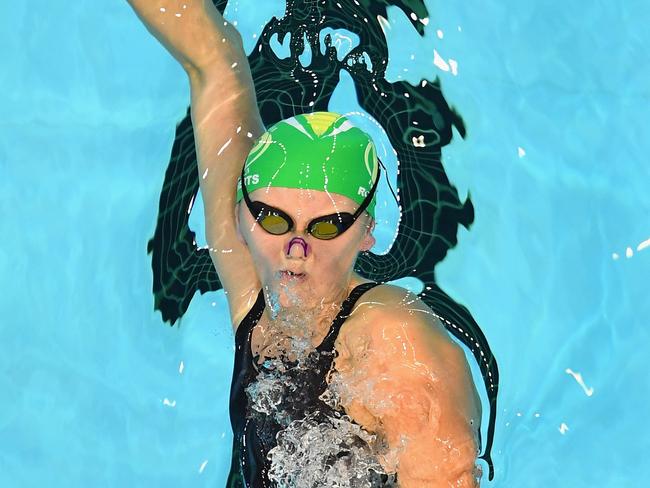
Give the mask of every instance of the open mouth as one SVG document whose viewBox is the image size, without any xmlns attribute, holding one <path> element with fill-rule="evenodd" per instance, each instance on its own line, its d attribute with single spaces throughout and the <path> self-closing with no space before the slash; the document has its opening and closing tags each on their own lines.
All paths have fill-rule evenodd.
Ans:
<svg viewBox="0 0 650 488">
<path fill-rule="evenodd" d="M 306 274 L 304 273 L 295 273 L 291 271 L 286 270 L 282 270 L 280 273 L 281 277 L 282 278 L 286 279 L 301 280 L 306 278 Z"/>
</svg>

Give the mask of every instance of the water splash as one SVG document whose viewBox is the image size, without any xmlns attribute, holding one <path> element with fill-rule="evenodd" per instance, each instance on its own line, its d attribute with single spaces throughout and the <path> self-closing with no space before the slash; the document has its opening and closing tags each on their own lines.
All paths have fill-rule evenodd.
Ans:
<svg viewBox="0 0 650 488">
<path fill-rule="evenodd" d="M 384 466 L 395 467 L 399 448 L 390 449 L 383 435 L 369 432 L 346 415 L 342 407 L 341 394 L 347 399 L 352 393 L 352 389 L 342 384 L 342 379 L 333 369 L 329 386 L 324 379 L 330 371 L 334 355 L 333 351 L 320 351 L 314 346 L 312 321 L 323 313 L 318 307 L 310 310 L 298 307 L 277 307 L 274 317 L 265 333 L 265 341 L 276 347 L 275 357 L 265 357 L 261 364 L 256 378 L 245 390 L 248 400 L 249 415 L 261 426 L 260 439 L 268 448 L 269 478 L 280 487 L 305 488 L 321 487 L 350 488 L 397 487 L 396 468 L 387 470 Z"/>
<path fill-rule="evenodd" d="M 264 330 L 264 342 L 261 347 L 261 356 L 282 357 L 290 361 L 297 361 L 304 362 L 311 352 L 315 350 L 318 335 L 323 333 L 323 324 L 331 324 L 337 313 L 344 298 L 343 295 L 329 303 L 325 303 L 321 297 L 316 296 L 310 288 L 301 285 L 298 279 L 281 280 L 281 273 L 276 273 L 271 286 L 265 286 L 265 295 L 271 318 Z"/>
<path fill-rule="evenodd" d="M 311 488 L 325 486 L 335 488 L 371 488 L 375 486 L 397 486 L 395 473 L 386 474 L 377 457 L 388 448 L 377 435 L 370 434 L 351 421 L 349 417 L 344 415 L 339 418 L 324 415 L 320 412 L 314 412 L 304 419 L 292 422 L 287 428 L 278 434 L 278 445 L 269 452 L 268 456 L 272 463 L 269 478 L 282 486 L 288 486 L 298 488 Z"/>
</svg>

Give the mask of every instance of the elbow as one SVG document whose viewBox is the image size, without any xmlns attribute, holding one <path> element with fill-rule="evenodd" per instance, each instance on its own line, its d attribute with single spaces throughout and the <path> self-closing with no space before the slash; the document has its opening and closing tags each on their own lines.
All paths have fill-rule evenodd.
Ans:
<svg viewBox="0 0 650 488">
<path fill-rule="evenodd" d="M 241 36 L 237 30 L 233 29 L 222 33 L 227 42 L 223 43 L 218 42 L 208 43 L 201 49 L 196 48 L 191 57 L 176 57 L 192 83 L 200 84 L 213 82 L 217 80 L 219 85 L 253 85 L 252 76 Z"/>
</svg>

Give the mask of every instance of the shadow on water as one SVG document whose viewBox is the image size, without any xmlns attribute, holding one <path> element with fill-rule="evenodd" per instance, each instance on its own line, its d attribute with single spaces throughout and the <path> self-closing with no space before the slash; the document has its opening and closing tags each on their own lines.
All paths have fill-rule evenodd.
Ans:
<svg viewBox="0 0 650 488">
<path fill-rule="evenodd" d="M 375 281 L 386 282 L 410 276 L 420 279 L 424 285 L 420 298 L 428 305 L 452 334 L 469 348 L 480 367 L 490 405 L 487 440 L 482 457 L 489 465 L 489 480 L 493 479 L 494 470 L 490 454 L 494 435 L 499 377 L 497 364 L 485 336 L 467 309 L 453 300 L 435 282 L 435 267 L 456 244 L 459 224 L 469 229 L 474 220 L 474 210 L 470 197 L 461 203 L 456 189 L 449 181 L 441 163 L 441 148 L 451 142 L 453 126 L 463 138 L 467 134 L 462 118 L 449 106 L 442 93 L 439 80 L 423 80 L 416 85 L 403 81 L 388 82 L 385 77 L 389 49 L 378 16 L 387 18 L 386 8 L 392 4 L 403 10 L 419 34 L 424 35 L 424 24 L 419 20 L 430 17 L 423 0 L 364 0 L 339 2 L 328 0 L 288 1 L 285 14 L 281 19 L 274 18 L 267 24 L 249 58 L 263 122 L 267 127 L 283 119 L 305 112 L 326 111 L 342 69 L 352 77 L 360 106 L 383 127 L 399 159 L 398 189 L 403 203 L 397 237 L 388 254 L 378 255 L 368 252 L 360 255 L 355 268 L 360 274 Z M 222 288 L 207 249 L 197 249 L 194 232 L 189 228 L 189 209 L 199 189 L 192 123 L 189 110 L 177 127 L 170 160 L 161 193 L 155 234 L 148 244 L 148 252 L 152 255 L 153 287 L 156 309 L 161 311 L 163 320 L 172 325 L 182 317 L 196 291 L 204 293 Z M 329 29 L 345 29 L 358 35 L 360 43 L 339 61 L 330 34 L 325 35 L 325 53 L 320 48 L 320 32 Z M 290 56 L 280 59 L 271 48 L 271 39 L 275 34 L 281 43 L 290 33 Z M 305 50 L 306 39 L 312 54 L 307 67 L 298 59 Z M 215 0 L 215 4 L 222 13 L 227 1 Z"/>
</svg>

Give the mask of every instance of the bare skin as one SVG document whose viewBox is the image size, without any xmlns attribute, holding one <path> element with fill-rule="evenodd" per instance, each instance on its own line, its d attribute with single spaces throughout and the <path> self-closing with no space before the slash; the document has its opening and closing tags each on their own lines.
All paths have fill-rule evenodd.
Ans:
<svg viewBox="0 0 650 488">
<path fill-rule="evenodd" d="M 238 31 L 223 18 L 209 0 L 128 0 L 147 28 L 183 66 L 190 82 L 192 113 L 200 181 L 205 210 L 206 234 L 214 265 L 226 292 L 232 324 L 235 329 L 254 303 L 260 289 L 264 289 L 268 301 L 275 295 L 283 308 L 299 306 L 315 312 L 308 331 L 314 347 L 322 341 L 342 301 L 356 285 L 369 281 L 353 271 L 357 254 L 374 246 L 373 221 L 365 212 L 349 230 L 331 241 L 319 241 L 304 231 L 310 219 L 338 211 L 354 212 L 358 204 L 341 195 L 282 188 L 259 189 L 251 193 L 251 200 L 260 200 L 286 211 L 293 218 L 297 228 L 282 236 L 268 234 L 256 224 L 245 204 L 236 204 L 236 183 L 249 150 L 264 128 L 257 106 L 251 73 Z M 389 285 L 380 285 L 366 292 L 342 327 L 336 342 L 336 371 L 340 379 L 360 393 L 342 402 L 349 416 L 369 431 L 383 434 L 397 454 L 381 461 L 388 471 L 397 471 L 401 488 L 478 487 L 473 475 L 476 453 L 476 435 L 481 419 L 480 403 L 462 350 L 452 341 L 442 325 L 425 304 L 404 289 Z M 269 332 L 272 319 L 268 305 L 253 335 L 251 349 L 263 358 L 275 356 L 282 347 Z M 298 280 L 281 275 L 284 269 L 304 273 L 305 277 Z M 288 245 L 294 237 L 304 238 L 307 248 Z"/>
</svg>

